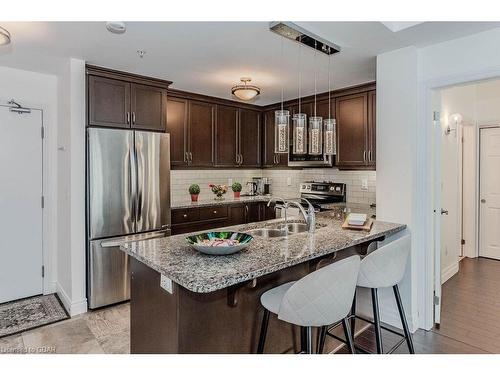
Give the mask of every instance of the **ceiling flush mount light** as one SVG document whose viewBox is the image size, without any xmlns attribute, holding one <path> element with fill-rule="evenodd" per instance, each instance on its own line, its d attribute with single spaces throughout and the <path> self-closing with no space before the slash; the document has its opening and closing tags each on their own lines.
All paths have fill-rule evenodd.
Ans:
<svg viewBox="0 0 500 375">
<path fill-rule="evenodd" d="M 125 33 L 126 29 L 125 23 L 123 22 L 119 22 L 113 21 L 115 22 L 106 22 L 106 29 L 110 32 L 116 34 L 121 34 Z"/>
<path fill-rule="evenodd" d="M 333 43 L 326 40 L 291 22 L 277 21 L 270 23 L 269 28 L 272 31 L 288 39 L 298 42 L 325 54 L 330 55 L 340 52 L 340 47 Z"/>
<path fill-rule="evenodd" d="M 6 45 L 10 43 L 11 41 L 11 36 L 9 32 L 5 29 L 2 27 L 0 27 L 0 45 Z"/>
<path fill-rule="evenodd" d="M 141 50 L 137 50 L 137 53 L 138 55 L 141 59 L 145 56 L 146 52 L 147 51 Z"/>
<path fill-rule="evenodd" d="M 260 89 L 256 86 L 247 84 L 251 82 L 251 78 L 247 77 L 243 77 L 239 80 L 244 84 L 237 85 L 231 88 L 231 93 L 237 97 L 238 99 L 246 101 L 250 100 L 254 98 L 260 94 Z"/>
</svg>

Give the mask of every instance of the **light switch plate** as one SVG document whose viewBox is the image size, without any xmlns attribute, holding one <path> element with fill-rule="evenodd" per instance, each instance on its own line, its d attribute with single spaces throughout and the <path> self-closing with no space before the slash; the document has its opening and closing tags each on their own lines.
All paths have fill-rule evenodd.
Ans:
<svg viewBox="0 0 500 375">
<path fill-rule="evenodd" d="M 368 179 L 364 178 L 362 179 L 361 180 L 361 190 L 366 191 L 368 191 Z"/>
<path fill-rule="evenodd" d="M 161 288 L 168 292 L 168 293 L 173 294 L 173 287 L 172 280 L 167 277 L 161 274 L 160 283 Z"/>
<path fill-rule="evenodd" d="M 228 178 L 228 187 L 231 187 L 233 183 L 233 179 L 232 178 Z"/>
<path fill-rule="evenodd" d="M 287 186 L 291 186 L 292 184 L 291 177 L 287 177 Z"/>
</svg>

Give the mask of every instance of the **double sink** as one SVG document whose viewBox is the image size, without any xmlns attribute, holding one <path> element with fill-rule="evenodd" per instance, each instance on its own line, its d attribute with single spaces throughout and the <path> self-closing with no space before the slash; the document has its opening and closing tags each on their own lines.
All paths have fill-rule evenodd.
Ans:
<svg viewBox="0 0 500 375">
<path fill-rule="evenodd" d="M 287 237 L 288 235 L 292 235 L 307 232 L 308 228 L 307 224 L 303 223 L 295 222 L 291 222 L 293 223 L 281 224 L 271 227 L 267 227 L 254 229 L 246 231 L 246 233 L 263 238 L 272 238 Z M 316 224 L 316 229 L 322 228 L 325 225 L 320 225 Z"/>
</svg>

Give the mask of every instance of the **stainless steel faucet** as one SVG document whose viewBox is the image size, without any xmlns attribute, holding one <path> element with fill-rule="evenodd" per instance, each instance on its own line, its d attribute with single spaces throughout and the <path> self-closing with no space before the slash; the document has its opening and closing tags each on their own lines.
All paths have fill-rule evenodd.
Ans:
<svg viewBox="0 0 500 375">
<path fill-rule="evenodd" d="M 301 198 L 301 200 L 305 201 L 308 205 L 307 213 L 304 208 L 299 202 L 291 200 L 289 201 L 279 197 L 271 197 L 267 205 L 270 206 L 273 201 L 283 201 L 281 207 L 284 211 L 285 221 L 285 225 L 287 225 L 287 211 L 288 207 L 292 206 L 292 205 L 297 207 L 303 215 L 307 225 L 308 232 L 312 234 L 315 230 L 316 225 L 315 212 L 313 205 L 305 198 Z"/>
<path fill-rule="evenodd" d="M 289 203 L 284 199 L 280 197 L 274 196 L 269 199 L 267 206 L 270 207 L 270 206 L 273 201 L 277 201 L 276 202 L 280 201 L 283 203 L 280 205 L 276 205 L 276 208 L 280 208 L 284 211 L 285 225 L 287 224 L 287 211 Z"/>
<path fill-rule="evenodd" d="M 316 223 L 315 215 L 315 211 L 313 205 L 306 199 L 301 197 L 301 201 L 305 201 L 308 205 L 307 213 L 304 207 L 299 203 L 301 202 L 293 201 L 288 201 L 287 204 L 288 206 L 293 205 L 297 207 L 303 215 L 306 222 L 308 231 L 309 233 L 313 233 L 315 230 L 315 221 Z"/>
</svg>

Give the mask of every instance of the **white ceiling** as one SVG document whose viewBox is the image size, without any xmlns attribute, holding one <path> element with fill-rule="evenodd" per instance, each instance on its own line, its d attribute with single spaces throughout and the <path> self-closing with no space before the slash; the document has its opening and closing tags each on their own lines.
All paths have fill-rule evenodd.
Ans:
<svg viewBox="0 0 500 375">
<path fill-rule="evenodd" d="M 57 73 L 62 59 L 72 57 L 85 60 L 89 63 L 173 81 L 173 88 L 231 99 L 230 89 L 243 76 L 251 76 L 254 84 L 262 88 L 262 93 L 253 103 L 263 105 L 280 101 L 281 82 L 284 82 L 285 99 L 297 97 L 298 65 L 298 44 L 288 40 L 284 41 L 284 62 L 280 63 L 280 37 L 269 31 L 267 22 L 127 22 L 127 32 L 121 35 L 111 34 L 105 29 L 105 22 L 0 22 L 12 34 L 12 44 L 0 48 L 0 65 L 48 73 Z M 393 32 L 381 22 L 296 22 L 301 26 L 341 46 L 342 52 L 332 57 L 333 88 L 338 88 L 376 80 L 376 56 L 380 53 L 411 45 L 423 46 L 479 32 L 500 26 L 499 22 L 436 22 L 412 23 L 401 29 L 405 25 L 398 25 L 399 32 Z M 314 50 L 302 47 L 302 94 L 307 95 L 314 93 Z M 328 56 L 317 54 L 318 76 L 318 93 L 328 89 L 327 72 Z M 138 57 L 137 50 L 146 50 L 146 55 L 142 59 Z"/>
</svg>

